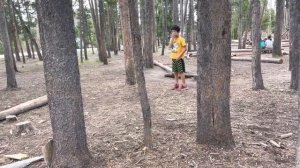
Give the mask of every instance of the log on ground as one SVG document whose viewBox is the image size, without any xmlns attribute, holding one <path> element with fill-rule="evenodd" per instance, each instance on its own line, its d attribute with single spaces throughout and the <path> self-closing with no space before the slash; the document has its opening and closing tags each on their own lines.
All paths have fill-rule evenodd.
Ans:
<svg viewBox="0 0 300 168">
<path fill-rule="evenodd" d="M 153 61 L 155 66 L 158 66 L 164 70 L 168 73 L 172 73 L 172 68 L 171 68 L 168 66 L 164 65 L 161 63 L 155 60 Z"/>
<path fill-rule="evenodd" d="M 281 64 L 283 63 L 283 59 L 279 58 L 261 58 L 261 62 L 264 63 L 268 63 Z M 231 60 L 234 61 L 241 61 L 252 62 L 252 58 L 251 57 L 247 58 L 249 57 L 232 57 Z"/>
<path fill-rule="evenodd" d="M 18 115 L 22 113 L 24 113 L 28 111 L 45 105 L 48 104 L 48 100 L 46 95 L 41 97 L 40 97 L 36 99 L 32 100 L 29 101 L 16 106 L 6 110 L 0 112 L 0 121 L 5 120 L 7 115 Z"/>
</svg>

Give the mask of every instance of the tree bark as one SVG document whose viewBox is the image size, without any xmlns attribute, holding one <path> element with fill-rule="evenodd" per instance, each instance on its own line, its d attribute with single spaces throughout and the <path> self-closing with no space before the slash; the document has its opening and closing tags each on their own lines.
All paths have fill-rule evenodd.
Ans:
<svg viewBox="0 0 300 168">
<path fill-rule="evenodd" d="M 179 27 L 179 19 L 178 14 L 179 16 L 178 4 L 178 0 L 173 0 L 173 8 L 172 13 L 173 11 L 172 15 L 173 19 L 173 23 L 174 25 L 178 25 Z"/>
<path fill-rule="evenodd" d="M 100 0 L 98 1 L 99 9 L 99 14 L 100 14 L 99 18 L 100 22 L 99 21 L 100 25 L 100 37 L 101 37 L 100 39 L 101 53 L 103 64 L 106 65 L 108 64 L 108 59 L 107 61 L 108 56 L 106 52 L 107 51 L 106 47 L 105 36 L 105 17 L 104 4 L 104 0 Z"/>
<path fill-rule="evenodd" d="M 144 56 L 145 60 L 144 64 L 146 68 L 153 68 L 153 39 L 154 21 L 153 0 L 146 0 L 145 3 L 145 16 L 148 16 L 146 17 L 145 18 L 145 25 L 144 40 L 145 44 L 144 45 Z"/>
<path fill-rule="evenodd" d="M 234 146 L 234 142 L 231 128 L 230 115 L 230 85 L 231 63 L 231 4 L 230 0 L 225 0 L 221 1 L 217 0 L 198 0 L 197 6 L 198 26 L 198 57 L 197 61 L 198 67 L 197 90 L 197 142 L 200 144 L 205 144 L 218 146 L 226 148 L 230 148 Z"/>
<path fill-rule="evenodd" d="M 119 1 L 119 5 L 121 17 L 121 21 L 123 34 L 124 54 L 125 60 L 125 64 L 126 80 L 126 84 L 129 85 L 135 85 L 136 83 L 136 78 L 135 78 L 133 54 L 131 32 L 129 9 L 128 5 L 128 1 L 120 0 Z"/>
<path fill-rule="evenodd" d="M 135 0 L 128 0 L 129 9 L 130 21 L 131 32 L 132 44 L 132 48 L 134 57 L 135 69 L 140 100 L 141 105 L 143 114 L 144 126 L 144 143 L 148 148 L 152 148 L 151 124 L 151 111 L 147 93 L 144 74 L 143 69 L 143 60 L 141 42 L 141 38 L 138 19 L 138 13 L 135 7 Z"/>
<path fill-rule="evenodd" d="M 53 134 L 53 153 L 50 168 L 59 167 L 89 168 L 92 160 L 87 144 L 82 98 L 80 82 L 80 78 L 77 55 L 72 5 L 72 0 L 41 0 L 41 11 L 44 33 L 43 34 L 45 41 L 43 49 L 45 49 L 44 68 L 47 94 L 49 102 L 49 109 Z"/>
<path fill-rule="evenodd" d="M 189 5 L 189 18 L 187 24 L 187 39 L 188 47 L 188 51 L 191 51 L 192 43 L 192 31 L 193 33 L 192 29 L 192 25 L 193 21 L 192 21 L 194 13 L 193 12 L 193 0 L 190 0 Z"/>
<path fill-rule="evenodd" d="M 239 21 L 238 32 L 239 36 L 238 43 L 238 49 L 242 49 L 243 35 L 243 30 L 244 32 L 243 27 L 244 29 L 243 25 L 244 27 L 243 22 L 243 6 L 244 0 L 239 0 L 239 6 L 238 10 L 239 9 L 238 11 L 239 15 L 238 19 Z"/>
<path fill-rule="evenodd" d="M 298 90 L 299 70 L 299 54 L 296 54 L 296 50 L 297 46 L 295 46 L 296 42 L 294 41 L 297 40 L 295 36 L 296 35 L 298 30 L 297 31 L 297 27 L 298 29 L 296 20 L 297 18 L 297 13 L 295 5 L 296 5 L 296 0 L 290 0 L 290 34 L 289 41 L 290 45 L 289 54 L 289 62 L 291 73 L 291 81 L 290 88 L 294 90 Z"/>
<path fill-rule="evenodd" d="M 30 45 L 32 53 L 32 58 L 35 59 L 35 55 L 34 46 L 34 42 L 32 41 L 31 40 Z"/>
<path fill-rule="evenodd" d="M 261 50 L 259 46 L 259 45 L 261 38 L 261 30 L 260 11 L 260 1 L 258 0 L 251 0 L 252 10 L 252 39 L 253 43 L 252 45 L 253 49 L 252 51 L 253 55 L 252 66 L 252 77 L 253 81 L 252 84 L 252 88 L 255 90 L 259 90 L 264 89 L 263 79 L 261 71 Z"/>
<path fill-rule="evenodd" d="M 27 56 L 28 58 L 32 58 L 31 50 L 30 47 L 27 35 L 27 33 L 24 33 L 25 43 L 26 44 Z"/>
<path fill-rule="evenodd" d="M 30 40 L 33 44 L 37 52 L 38 57 L 41 62 L 43 59 L 43 58 L 38 45 L 37 44 L 36 40 L 31 33 L 28 27 L 26 26 L 24 21 L 20 13 L 20 11 L 17 11 L 17 10 L 14 4 L 13 5 L 14 10 L 15 8 L 16 13 L 18 16 L 20 20 L 21 26 L 22 24 L 23 29 L 29 38 Z"/>
<path fill-rule="evenodd" d="M 164 3 L 162 6 L 163 15 L 162 16 L 163 20 L 162 18 L 163 22 L 163 37 L 161 41 L 162 41 L 162 51 L 161 55 L 165 55 L 166 40 L 167 24 L 167 17 L 166 19 L 167 15 L 167 5 L 166 0 L 163 1 Z"/>
<path fill-rule="evenodd" d="M 17 84 L 15 75 L 15 71 L 13 65 L 13 61 L 9 38 L 7 26 L 5 13 L 4 4 L 4 0 L 0 0 L 0 31 L 1 39 L 3 44 L 4 50 L 5 63 L 7 80 L 7 88 L 9 89 L 13 88 L 17 88 Z"/>
<path fill-rule="evenodd" d="M 276 23 L 274 37 L 273 53 L 273 57 L 281 57 L 282 55 L 281 44 L 282 30 L 284 18 L 284 14 L 285 0 L 277 0 L 276 9 Z"/>
<path fill-rule="evenodd" d="M 289 2 L 294 1 L 293 4 L 291 2 L 291 8 L 293 5 L 293 12 L 296 12 L 290 16 L 294 18 L 293 19 L 294 23 L 290 22 L 291 26 L 296 26 L 292 29 L 294 30 L 290 32 L 291 36 L 293 36 L 293 40 L 291 43 L 291 44 L 294 48 L 293 49 L 293 53 L 294 57 L 296 54 L 298 58 L 295 60 L 299 61 L 297 62 L 298 74 L 299 72 L 300 64 L 299 60 L 300 50 L 300 11 L 300 1 L 298 0 L 289 0 L 291 1 Z M 296 150 L 296 168 L 300 168 L 300 93 L 298 90 L 298 134 Z M 300 88 L 299 83 L 300 85 L 299 79 L 300 79 L 298 76 L 298 88 Z"/>
</svg>

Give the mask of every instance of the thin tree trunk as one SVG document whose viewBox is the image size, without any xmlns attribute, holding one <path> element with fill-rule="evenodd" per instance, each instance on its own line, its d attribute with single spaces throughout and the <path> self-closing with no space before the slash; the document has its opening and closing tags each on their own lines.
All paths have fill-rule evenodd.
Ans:
<svg viewBox="0 0 300 168">
<path fill-rule="evenodd" d="M 238 32 L 239 36 L 238 43 L 238 49 L 242 49 L 243 35 L 244 28 L 243 25 L 243 6 L 244 0 L 239 0 L 239 9 L 238 11 L 239 15 L 238 19 L 239 21 Z"/>
<path fill-rule="evenodd" d="M 99 61 L 103 61 L 102 60 L 100 49 L 101 49 L 100 44 L 100 30 L 98 20 L 99 22 L 98 18 L 97 9 L 94 8 L 96 8 L 96 4 L 94 5 L 94 0 L 89 0 L 89 4 L 91 9 L 92 18 L 95 31 L 97 45 L 97 49 Z M 96 0 L 95 1 L 96 2 Z"/>
<path fill-rule="evenodd" d="M 31 41 L 30 44 L 32 45 L 30 45 L 32 53 L 32 58 L 35 59 L 35 53 L 34 48 L 34 44 L 32 43 L 35 43 Z"/>
<path fill-rule="evenodd" d="M 141 42 L 141 38 L 138 19 L 138 12 L 136 11 L 135 4 L 135 0 L 128 0 L 129 8 L 130 20 L 131 32 L 132 44 L 133 56 L 134 54 L 135 69 L 140 100 L 141 105 L 143 114 L 144 126 L 144 143 L 148 148 L 152 148 L 151 123 L 151 115 L 150 104 L 148 98 L 146 87 L 144 74 L 143 69 L 143 62 Z"/>
<path fill-rule="evenodd" d="M 20 57 L 18 44 L 16 28 L 16 24 L 14 20 L 13 13 L 12 4 L 11 0 L 8 0 L 8 6 L 7 6 L 9 17 L 9 25 L 11 33 L 11 37 L 13 38 L 9 40 L 12 40 L 14 47 L 15 54 L 16 58 L 17 61 L 21 61 L 21 57 Z"/>
<path fill-rule="evenodd" d="M 284 13 L 285 1 L 283 0 L 277 0 L 276 9 L 276 23 L 274 36 L 274 40 L 273 51 L 272 53 L 273 57 L 278 57 L 282 56 L 281 43 L 282 30 L 284 18 Z"/>
<path fill-rule="evenodd" d="M 291 45 L 294 47 L 292 52 L 294 57 L 296 56 L 299 57 L 292 61 L 297 61 L 297 65 L 298 71 L 297 73 L 299 73 L 300 64 L 299 60 L 300 50 L 300 9 L 300 1 L 298 0 L 290 0 L 289 2 L 291 3 L 290 6 L 294 10 L 293 12 L 294 14 L 290 16 L 294 18 L 291 20 L 290 25 L 292 27 L 293 25 L 294 29 L 290 29 L 294 31 L 290 31 L 291 36 L 293 36 L 293 41 L 292 39 Z M 296 168 L 300 168 L 300 93 L 298 90 L 298 133 L 296 151 Z M 298 88 L 300 88 L 299 84 L 300 84 L 299 79 L 300 81 L 300 79 L 297 75 L 298 79 Z M 294 22 L 292 22 L 293 19 Z"/>
<path fill-rule="evenodd" d="M 297 41 L 295 42 L 296 39 L 295 35 L 297 31 L 297 23 L 296 25 L 297 14 L 295 5 L 297 0 L 290 0 L 290 34 L 289 41 L 290 45 L 289 54 L 289 64 L 291 72 L 291 81 L 290 88 L 294 90 L 298 90 L 299 70 L 299 54 L 296 54 L 295 48 L 296 50 L 297 46 L 295 46 L 295 45 Z"/>
<path fill-rule="evenodd" d="M 201 144 L 206 144 L 220 146 L 226 148 L 230 148 L 234 146 L 234 142 L 232 134 L 230 119 L 230 91 L 231 57 L 231 0 L 225 0 L 221 1 L 217 0 L 198 0 L 197 8 L 198 16 L 198 45 L 198 57 L 197 61 L 198 65 L 197 92 L 197 142 Z"/>
<path fill-rule="evenodd" d="M 17 88 L 17 84 L 16 80 L 14 67 L 13 62 L 12 54 L 11 50 L 9 37 L 6 20 L 4 5 L 4 0 L 0 0 L 0 36 L 3 44 L 4 50 L 5 66 L 6 70 L 7 84 L 7 88 L 9 89 L 13 88 Z"/>
<path fill-rule="evenodd" d="M 259 45 L 261 38 L 261 21 L 259 20 L 260 18 L 260 1 L 258 0 L 251 0 L 252 10 L 252 42 L 253 40 L 252 48 L 253 46 L 252 55 L 253 55 L 252 59 L 252 77 L 253 81 L 252 84 L 252 88 L 255 90 L 259 90 L 264 89 L 263 79 L 261 71 L 261 50 L 259 46 Z"/>
<path fill-rule="evenodd" d="M 162 46 L 162 51 L 161 55 L 165 55 L 166 40 L 167 24 L 167 17 L 166 19 L 167 13 L 167 7 L 166 0 L 163 0 L 164 4 L 162 6 L 163 15 L 162 16 L 163 20 L 162 18 L 163 22 L 163 31 Z"/>
<path fill-rule="evenodd" d="M 184 16 L 183 11 L 184 13 L 183 8 L 184 10 L 183 6 L 184 8 L 183 1 L 185 0 L 180 0 L 180 23 L 181 33 L 183 33 L 183 25 L 184 27 L 183 23 L 184 25 L 183 19 L 184 21 Z"/>
<path fill-rule="evenodd" d="M 91 164 L 92 158 L 88 149 L 85 126 L 80 80 L 77 55 L 72 5 L 72 0 L 41 0 L 41 11 L 44 33 L 43 35 L 45 40 L 43 49 L 45 49 L 44 69 L 45 75 L 47 95 L 49 102 L 49 109 L 51 122 L 53 133 L 53 151 L 50 168 L 61 167 L 87 168 L 92 167 Z M 62 30 L 69 30 L 67 31 L 60 31 Z"/>
<path fill-rule="evenodd" d="M 243 43 L 242 48 L 245 49 L 246 49 L 246 45 L 248 34 L 248 30 L 245 30 L 245 33 L 243 39 Z"/>
<path fill-rule="evenodd" d="M 30 46 L 28 40 L 27 34 L 25 32 L 24 35 L 25 41 L 27 53 L 28 58 L 32 58 L 32 56 Z"/>
<path fill-rule="evenodd" d="M 144 51 L 145 65 L 146 68 L 153 68 L 153 37 L 154 31 L 153 33 L 154 27 L 153 29 L 154 16 L 153 5 L 153 0 L 146 0 L 145 3 L 145 16 L 148 16 L 146 17 L 145 18 L 145 25 L 144 40 L 145 44 L 144 47 Z"/>
<path fill-rule="evenodd" d="M 23 20 L 21 15 L 19 10 L 18 12 L 14 4 L 13 5 L 14 10 L 15 8 L 16 13 L 18 16 L 20 20 L 21 24 L 23 28 L 23 29 L 28 36 L 30 40 L 33 44 L 37 52 L 38 57 L 41 62 L 43 59 L 43 58 L 38 45 L 37 44 L 36 40 L 31 33 L 29 29 L 25 24 L 24 20 Z"/>
<path fill-rule="evenodd" d="M 188 47 L 188 51 L 191 51 L 191 47 L 192 45 L 191 46 L 192 39 L 191 41 L 192 36 L 191 38 L 192 34 L 192 23 L 193 7 L 193 0 L 190 0 L 189 5 L 189 18 L 187 24 L 187 39 Z"/>
</svg>

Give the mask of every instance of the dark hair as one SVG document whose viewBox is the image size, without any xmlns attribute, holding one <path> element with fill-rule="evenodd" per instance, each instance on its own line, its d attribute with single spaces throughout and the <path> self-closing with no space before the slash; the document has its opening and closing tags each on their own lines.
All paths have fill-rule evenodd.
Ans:
<svg viewBox="0 0 300 168">
<path fill-rule="evenodd" d="M 171 28 L 172 32 L 173 30 L 178 32 L 179 34 L 180 30 L 180 27 L 176 25 L 175 25 Z"/>
<path fill-rule="evenodd" d="M 270 36 L 269 34 L 268 39 L 272 39 L 271 34 Z"/>
</svg>

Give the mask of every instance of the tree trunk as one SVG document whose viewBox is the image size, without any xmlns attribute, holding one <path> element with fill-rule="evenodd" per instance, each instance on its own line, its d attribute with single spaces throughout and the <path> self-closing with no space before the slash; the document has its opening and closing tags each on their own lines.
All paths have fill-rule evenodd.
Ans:
<svg viewBox="0 0 300 168">
<path fill-rule="evenodd" d="M 98 55 L 99 61 L 102 61 L 101 53 L 100 38 L 100 32 L 98 16 L 97 12 L 98 10 L 94 8 L 96 8 L 96 4 L 94 5 L 94 0 L 89 0 L 89 3 L 91 11 L 93 23 L 95 31 L 97 45 Z M 96 2 L 96 0 L 95 1 Z"/>
<path fill-rule="evenodd" d="M 151 124 L 151 113 L 150 106 L 147 94 L 146 86 L 145 81 L 143 69 L 143 62 L 141 42 L 141 38 L 138 19 L 138 13 L 135 7 L 135 0 L 128 0 L 129 7 L 130 21 L 131 30 L 132 46 L 131 45 L 133 52 L 135 65 L 135 69 L 140 100 L 141 105 L 143 114 L 144 126 L 144 143 L 148 148 L 152 148 Z"/>
<path fill-rule="evenodd" d="M 245 30 L 245 34 L 244 34 L 242 48 L 245 49 L 246 49 L 246 45 L 248 34 L 248 30 Z"/>
<path fill-rule="evenodd" d="M 299 61 L 297 63 L 298 72 L 299 72 L 300 64 L 299 60 L 300 50 L 300 9 L 300 1 L 298 0 L 290 0 L 291 6 L 290 4 L 291 8 L 293 5 L 294 14 L 292 15 L 294 23 L 290 22 L 291 26 L 295 26 L 290 33 L 293 38 L 293 40 L 291 44 L 294 47 L 292 53 L 293 51 L 293 55 L 299 57 L 295 60 Z M 296 168 L 300 168 L 300 93 L 298 90 L 298 134 L 296 150 Z M 298 77 L 298 88 L 300 87 L 299 85 L 300 83 Z M 294 1 L 292 5 L 291 1 Z M 294 59 L 293 61 L 295 61 Z"/>
<path fill-rule="evenodd" d="M 73 16 L 72 4 L 72 0 L 41 0 L 41 9 L 42 23 L 44 31 L 44 37 L 45 41 L 43 49 L 45 49 L 44 68 L 48 100 L 49 100 L 49 109 L 53 134 L 53 142 L 54 140 L 52 159 L 50 167 L 72 167 L 76 168 L 91 167 L 90 164 L 92 159 L 88 149 L 85 126 L 81 89 L 80 82 L 80 77 L 78 64 Z"/>
<path fill-rule="evenodd" d="M 197 92 L 198 97 L 197 100 L 197 143 L 220 146 L 226 148 L 230 148 L 234 146 L 234 142 L 232 134 L 230 119 L 230 85 L 231 63 L 231 4 L 230 0 L 225 0 L 221 1 L 217 0 L 198 0 L 197 8 L 198 16 L 198 57 L 197 61 L 198 65 Z"/>
<path fill-rule="evenodd" d="M 11 33 L 12 40 L 14 47 L 15 54 L 16 58 L 17 61 L 21 61 L 21 58 L 19 52 L 18 44 L 17 39 L 16 24 L 14 20 L 11 0 L 6 1 L 8 2 L 8 6 L 7 6 L 9 17 L 9 25 Z"/>
<path fill-rule="evenodd" d="M 282 56 L 281 43 L 282 30 L 284 18 L 284 13 L 285 1 L 283 0 L 277 0 L 276 9 L 276 23 L 274 37 L 273 55 L 273 57 L 280 57 Z"/>
<path fill-rule="evenodd" d="M 41 20 L 44 18 L 41 18 L 40 11 L 41 10 L 40 7 L 40 0 L 36 0 L 36 7 L 38 22 L 38 26 L 40 38 L 41 50 L 44 51 L 43 46 L 45 46 L 44 43 L 45 39 L 42 37 L 44 37 L 43 34 L 44 32 Z"/>
<path fill-rule="evenodd" d="M 173 10 L 171 11 L 173 11 L 172 15 L 173 19 L 173 24 L 175 25 L 179 25 L 179 19 L 178 14 L 179 16 L 178 4 L 178 0 L 173 0 Z"/>
<path fill-rule="evenodd" d="M 144 63 L 146 68 L 153 68 L 153 30 L 154 30 L 153 26 L 154 21 L 153 0 L 146 0 L 145 3 L 145 16 L 148 16 L 146 17 L 145 18 L 145 23 L 144 42 L 145 42 L 144 47 L 144 55 L 145 61 Z"/>
<path fill-rule="evenodd" d="M 32 41 L 29 43 L 32 45 L 30 45 L 32 53 L 32 58 L 35 59 L 35 55 L 34 46 L 34 42 Z"/>
<path fill-rule="evenodd" d="M 243 6 L 244 0 L 239 0 L 239 9 L 238 11 L 239 15 L 238 19 L 239 21 L 238 32 L 239 36 L 238 41 L 238 49 L 242 49 L 243 35 L 243 30 L 244 32 L 243 27 Z"/>
<path fill-rule="evenodd" d="M 131 31 L 129 9 L 128 5 L 128 1 L 120 0 L 119 1 L 119 6 L 120 10 L 121 20 L 123 35 L 124 52 L 125 62 L 126 82 L 127 85 L 135 85 L 136 83 L 134 68 L 133 52 L 132 45 Z"/>
<path fill-rule="evenodd" d="M 263 78 L 262 79 L 261 66 L 261 50 L 259 45 L 261 38 L 261 30 L 260 11 L 260 1 L 258 0 L 251 0 L 252 10 L 252 41 L 253 41 L 252 45 L 253 49 L 252 51 L 253 55 L 252 66 L 252 78 L 253 80 L 252 87 L 255 91 L 256 90 L 264 89 Z"/>
<path fill-rule="evenodd" d="M 182 35 L 183 35 L 183 28 L 184 24 L 183 26 L 184 22 L 183 24 L 184 17 L 184 13 L 183 15 L 184 11 L 183 12 L 184 7 L 183 9 L 184 6 L 183 1 L 185 0 L 180 0 L 180 25 L 177 26 L 180 26 Z"/>
<path fill-rule="evenodd" d="M 22 17 L 19 10 L 18 12 L 17 10 L 14 4 L 13 3 L 13 7 L 20 20 L 21 26 L 22 24 L 23 29 L 28 36 L 30 40 L 33 44 L 37 52 L 38 57 L 41 62 L 43 59 L 43 58 L 38 45 L 37 44 L 36 40 L 31 33 L 29 29 L 25 24 L 24 19 L 23 21 Z"/>
<path fill-rule="evenodd" d="M 188 47 L 188 51 L 191 51 L 192 44 L 191 46 L 192 39 L 191 41 L 192 37 L 192 26 L 193 20 L 192 22 L 193 16 L 192 17 L 193 13 L 193 0 L 190 0 L 189 7 L 189 18 L 187 24 L 187 39 Z"/>
<path fill-rule="evenodd" d="M 99 9 L 100 17 L 99 15 L 100 25 L 100 37 L 101 37 L 100 39 L 101 53 L 103 64 L 106 65 L 108 64 L 108 59 L 107 61 L 108 56 L 106 52 L 108 50 L 106 50 L 105 33 L 105 17 L 104 4 L 104 0 L 100 0 L 98 1 Z"/>
<path fill-rule="evenodd" d="M 27 34 L 25 32 L 24 35 L 26 46 L 27 54 L 28 58 L 32 58 L 32 56 L 30 46 L 28 40 Z"/>
<path fill-rule="evenodd" d="M 289 62 L 291 73 L 291 81 L 290 88 L 294 90 L 298 90 L 299 70 L 299 54 L 296 54 L 295 48 L 296 50 L 297 46 L 295 46 L 296 42 L 294 41 L 297 40 L 295 36 L 296 35 L 298 30 L 297 31 L 297 27 L 298 29 L 296 20 L 297 18 L 297 13 L 295 5 L 296 5 L 296 0 L 290 0 L 290 34 L 289 41 L 290 45 L 289 54 Z"/>
<path fill-rule="evenodd" d="M 7 80 L 7 88 L 9 89 L 13 88 L 17 88 L 17 84 L 15 75 L 15 71 L 13 65 L 12 53 L 11 50 L 10 43 L 7 26 L 5 13 L 4 4 L 4 0 L 0 0 L 0 31 L 1 39 L 3 44 L 4 50 L 5 63 Z"/>
<path fill-rule="evenodd" d="M 162 51 L 161 55 L 165 55 L 166 40 L 167 24 L 167 17 L 166 19 L 167 15 L 167 5 L 166 0 L 163 1 L 164 3 L 162 6 L 163 15 L 162 16 L 163 20 L 162 18 L 163 22 L 163 31 L 162 46 Z"/>
</svg>

